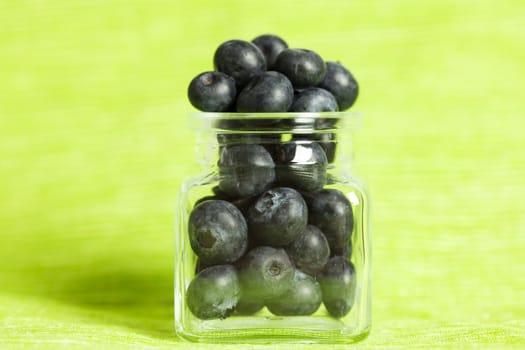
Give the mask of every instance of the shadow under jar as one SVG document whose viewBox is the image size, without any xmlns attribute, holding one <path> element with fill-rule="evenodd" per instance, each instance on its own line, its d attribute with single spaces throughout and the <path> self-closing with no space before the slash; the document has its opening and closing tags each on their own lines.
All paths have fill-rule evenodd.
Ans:
<svg viewBox="0 0 525 350">
<path fill-rule="evenodd" d="M 363 182 L 353 175 L 353 133 L 360 125 L 360 115 L 353 112 L 328 113 L 195 113 L 190 116 L 191 125 L 195 129 L 197 144 L 197 161 L 201 166 L 201 173 L 184 181 L 177 197 L 175 241 L 175 323 L 177 336 L 189 341 L 267 343 L 272 342 L 351 343 L 365 338 L 369 332 L 371 321 L 371 279 L 369 197 Z"/>
</svg>

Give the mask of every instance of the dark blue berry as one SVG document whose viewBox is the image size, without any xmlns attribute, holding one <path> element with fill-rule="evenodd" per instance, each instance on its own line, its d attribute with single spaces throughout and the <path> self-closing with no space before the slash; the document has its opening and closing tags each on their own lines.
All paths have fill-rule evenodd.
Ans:
<svg viewBox="0 0 525 350">
<path fill-rule="evenodd" d="M 227 146 L 222 149 L 218 164 L 220 179 L 219 188 L 228 195 L 235 198 L 244 197 L 249 197 L 260 194 L 273 182 L 275 178 L 274 163 L 268 151 L 262 146 L 254 144 L 236 144 L 238 145 Z"/>
<path fill-rule="evenodd" d="M 223 112 L 231 109 L 234 104 L 237 92 L 234 79 L 223 73 L 219 72 L 205 72 L 200 74 L 192 80 L 188 88 L 188 97 L 192 105 L 199 110 L 207 112 Z"/>
<path fill-rule="evenodd" d="M 288 245 L 285 249 L 297 268 L 303 271 L 313 275 L 317 274 L 326 264 L 330 256 L 330 250 L 328 242 L 323 233 L 316 227 L 312 225 L 308 225 L 304 231 L 293 241 Z"/>
<path fill-rule="evenodd" d="M 323 80 L 326 72 L 326 65 L 322 58 L 316 53 L 312 51 L 304 49 L 289 49 L 289 48 L 282 51 L 277 58 L 274 67 L 274 69 L 286 75 L 290 80 L 295 88 L 304 88 L 317 85 Z"/>
<path fill-rule="evenodd" d="M 345 316 L 351 309 L 354 303 L 355 296 L 356 282 L 355 268 L 351 262 L 340 256 L 335 256 L 328 261 L 319 278 L 323 295 L 323 302 L 327 310 L 332 316 L 337 318 Z"/>
<path fill-rule="evenodd" d="M 313 277 L 298 270 L 295 270 L 294 276 L 291 287 L 278 297 L 267 300 L 266 305 L 270 312 L 279 316 L 301 316 L 310 315 L 317 311 L 322 301 L 322 293 L 320 285 Z"/>
<path fill-rule="evenodd" d="M 274 147 L 272 154 L 276 167 L 275 169 L 277 182 L 280 186 L 291 187 L 301 191 L 316 191 L 322 189 L 326 181 L 326 173 L 327 161 L 325 153 L 321 146 L 315 142 L 292 142 L 278 145 Z"/>
<path fill-rule="evenodd" d="M 255 77 L 242 89 L 237 97 L 236 108 L 238 112 L 287 112 L 293 101 L 293 88 L 291 83 L 287 77 L 279 72 L 271 71 L 267 71 Z"/>
<path fill-rule="evenodd" d="M 280 187 L 271 189 L 263 193 L 255 203 L 249 208 L 246 216 L 249 227 L 250 236 L 262 244 L 274 246 L 284 246 L 288 244 L 298 237 L 306 228 L 308 217 L 308 210 L 305 202 L 300 193 L 291 188 Z"/>
<path fill-rule="evenodd" d="M 341 191 L 334 189 L 324 189 L 314 193 L 305 194 L 305 200 L 307 201 L 309 210 L 309 224 L 316 226 L 324 233 L 329 243 L 332 255 L 339 255 L 350 256 L 351 252 L 351 235 L 353 228 L 353 216 L 352 207 L 348 199 Z"/>
<path fill-rule="evenodd" d="M 344 66 L 337 62 L 326 62 L 326 74 L 323 80 L 319 84 L 318 86 L 327 90 L 333 94 L 338 104 L 340 111 L 343 111 L 351 107 L 356 101 L 358 94 L 358 84 L 354 77 Z"/>
<path fill-rule="evenodd" d="M 215 265 L 207 268 L 198 273 L 188 286 L 186 298 L 188 307 L 195 316 L 201 319 L 221 319 L 229 316 L 236 306 L 240 296 L 240 285 L 236 271 L 234 267 L 230 265 Z"/>
<path fill-rule="evenodd" d="M 261 51 L 265 57 L 268 71 L 269 69 L 271 71 L 276 59 L 280 52 L 288 47 L 287 43 L 284 40 L 277 36 L 269 34 L 265 34 L 267 35 L 262 35 L 252 40 L 252 43 L 256 45 Z"/>
<path fill-rule="evenodd" d="M 312 87 L 296 92 L 293 103 L 289 111 L 292 112 L 334 112 L 338 111 L 338 106 L 334 96 L 329 92 L 327 90 L 315 87 Z"/>
<path fill-rule="evenodd" d="M 250 79 L 266 70 L 266 64 L 264 56 L 258 48 L 253 44 L 249 42 L 241 40 L 229 40 L 220 45 L 217 49 L 214 56 L 214 65 L 216 70 L 224 73 L 234 78 L 239 88 L 247 84 Z"/>
<path fill-rule="evenodd" d="M 289 258 L 284 249 L 265 246 L 259 246 L 249 251 L 237 264 L 242 291 L 243 298 L 248 302 L 257 302 L 266 300 L 281 295 L 291 286 L 294 274 L 294 268 Z"/>
<path fill-rule="evenodd" d="M 247 227 L 246 222 L 241 212 L 232 204 L 226 201 L 220 200 L 210 200 L 199 203 L 193 210 L 190 215 L 188 226 L 189 237 L 191 246 L 196 255 L 201 259 L 203 264 L 214 264 L 234 262 L 240 258 L 247 249 L 248 239 Z"/>
</svg>

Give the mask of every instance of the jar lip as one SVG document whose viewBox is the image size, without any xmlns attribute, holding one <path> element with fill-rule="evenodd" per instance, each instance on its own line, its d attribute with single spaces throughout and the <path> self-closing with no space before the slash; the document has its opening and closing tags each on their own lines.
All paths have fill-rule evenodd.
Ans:
<svg viewBox="0 0 525 350">
<path fill-rule="evenodd" d="M 189 117 L 190 127 L 196 129 L 219 130 L 239 130 L 239 122 L 243 131 L 256 131 L 271 130 L 278 131 L 284 128 L 287 130 L 302 130 L 319 131 L 342 130 L 355 130 L 360 129 L 362 122 L 362 113 L 357 111 L 346 111 L 344 112 L 296 112 L 254 113 L 226 112 L 190 112 Z M 286 122 L 278 124 L 279 121 Z"/>
</svg>

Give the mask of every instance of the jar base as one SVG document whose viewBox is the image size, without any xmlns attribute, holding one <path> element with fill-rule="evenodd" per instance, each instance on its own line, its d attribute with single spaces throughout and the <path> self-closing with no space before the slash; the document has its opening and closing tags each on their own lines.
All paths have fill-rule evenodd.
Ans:
<svg viewBox="0 0 525 350">
<path fill-rule="evenodd" d="M 370 332 L 370 325 L 351 328 L 345 325 L 340 321 L 329 316 L 323 317 L 300 316 L 291 318 L 275 316 L 249 317 L 238 316 L 222 320 L 214 320 L 200 321 L 186 328 L 181 324 L 177 324 L 176 329 L 177 336 L 183 340 L 192 342 L 217 343 L 308 343 L 331 344 L 348 344 L 357 342 L 366 338 Z"/>
<path fill-rule="evenodd" d="M 292 343 L 321 344 L 352 344 L 362 341 L 367 338 L 370 333 L 370 327 L 360 333 L 355 335 L 342 334 L 339 332 L 319 331 L 314 333 L 306 333 L 302 331 L 294 333 L 283 330 L 279 332 L 275 329 L 263 329 L 244 331 L 220 332 L 214 332 L 198 334 L 190 333 L 182 331 L 175 332 L 179 338 L 184 341 L 200 343 L 236 343 L 259 344 Z"/>
</svg>

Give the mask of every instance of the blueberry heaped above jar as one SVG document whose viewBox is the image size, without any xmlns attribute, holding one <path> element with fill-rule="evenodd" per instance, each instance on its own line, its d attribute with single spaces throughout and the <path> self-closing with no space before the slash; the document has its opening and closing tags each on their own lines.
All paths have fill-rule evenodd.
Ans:
<svg viewBox="0 0 525 350">
<path fill-rule="evenodd" d="M 358 93 L 358 83 L 348 69 L 338 62 L 326 61 L 316 52 L 308 49 L 288 47 L 287 43 L 277 35 L 265 34 L 257 37 L 251 42 L 237 39 L 227 41 L 218 46 L 213 56 L 214 72 L 207 71 L 197 75 L 188 88 L 188 96 L 193 106 L 199 110 L 206 112 L 322 112 L 347 110 L 355 103 Z"/>
<path fill-rule="evenodd" d="M 212 112 L 220 112 L 229 111 L 233 105 L 236 98 L 237 93 L 235 80 L 226 74 L 219 72 L 205 72 L 200 74 L 191 81 L 188 90 L 188 98 L 193 106 L 203 111 Z"/>
<path fill-rule="evenodd" d="M 337 62 L 326 62 L 326 73 L 324 78 L 318 86 L 327 90 L 333 94 L 339 106 L 340 110 L 346 110 L 352 106 L 357 98 L 358 94 L 358 85 L 353 75 L 341 64 Z"/>
<path fill-rule="evenodd" d="M 250 80 L 250 79 L 266 70 L 266 61 L 261 51 L 253 44 L 249 42 L 241 40 L 230 40 L 220 45 L 217 49 L 214 56 L 214 61 L 215 69 L 228 75 L 235 79 L 237 86 L 241 87 L 247 84 Z"/>
<path fill-rule="evenodd" d="M 290 48 L 282 51 L 277 58 L 275 64 L 275 69 L 288 76 L 295 88 L 305 88 L 315 86 L 321 82 L 324 78 L 326 73 L 326 65 L 322 58 L 318 54 L 313 51 L 304 49 L 290 49 Z"/>
<path fill-rule="evenodd" d="M 237 98 L 236 107 L 238 112 L 278 112 L 288 110 L 292 103 L 294 96 L 294 92 L 292 84 L 286 76 L 278 72 L 272 71 L 267 71 L 256 76 L 242 89 Z"/>
<path fill-rule="evenodd" d="M 266 61 L 267 69 L 272 70 L 276 60 L 278 56 L 284 49 L 289 48 L 286 42 L 278 36 L 269 34 L 264 34 L 266 35 L 261 35 L 252 40 L 252 43 L 256 45 L 261 51 L 265 57 Z"/>
<path fill-rule="evenodd" d="M 294 98 L 294 101 L 290 108 L 290 112 L 335 112 L 339 110 L 338 104 L 334 96 L 328 91 L 324 89 L 317 87 L 311 87 L 297 92 Z"/>
</svg>

